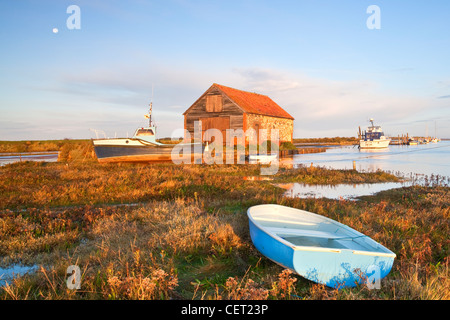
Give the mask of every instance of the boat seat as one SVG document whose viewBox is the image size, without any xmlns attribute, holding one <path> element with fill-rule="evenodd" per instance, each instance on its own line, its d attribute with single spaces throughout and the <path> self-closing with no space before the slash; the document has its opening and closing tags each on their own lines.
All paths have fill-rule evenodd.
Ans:
<svg viewBox="0 0 450 320">
<path fill-rule="evenodd" d="M 333 233 L 321 231 L 313 230 L 298 229 L 292 228 L 266 227 L 267 231 L 279 235 L 287 235 L 311 237 L 321 238 L 334 239 L 348 238 L 348 236 L 340 236 Z"/>
</svg>

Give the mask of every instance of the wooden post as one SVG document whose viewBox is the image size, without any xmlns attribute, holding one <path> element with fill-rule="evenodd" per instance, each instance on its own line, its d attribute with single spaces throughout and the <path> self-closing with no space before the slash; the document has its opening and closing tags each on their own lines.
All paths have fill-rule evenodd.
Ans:
<svg viewBox="0 0 450 320">
<path fill-rule="evenodd" d="M 357 161 L 353 160 L 353 170 L 357 171 L 356 170 L 356 162 Z"/>
</svg>

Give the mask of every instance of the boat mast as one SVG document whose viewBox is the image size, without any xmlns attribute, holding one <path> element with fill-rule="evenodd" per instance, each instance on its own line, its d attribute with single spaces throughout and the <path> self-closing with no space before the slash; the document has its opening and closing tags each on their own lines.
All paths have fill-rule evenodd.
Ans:
<svg viewBox="0 0 450 320">
<path fill-rule="evenodd" d="M 435 138 L 437 138 L 436 124 L 436 119 L 435 122 Z"/>
<path fill-rule="evenodd" d="M 148 126 L 151 127 L 152 127 L 153 122 L 152 119 L 152 102 L 150 102 L 149 107 L 149 111 L 146 115 L 145 113 L 145 118 L 148 119 L 149 123 Z"/>
<path fill-rule="evenodd" d="M 150 105 L 149 111 L 149 115 L 148 113 L 149 117 L 148 117 L 149 119 L 149 127 L 152 127 L 152 102 L 150 102 L 149 107 Z"/>
<path fill-rule="evenodd" d="M 149 105 L 149 113 L 144 116 L 149 119 L 149 127 L 153 127 L 154 125 L 156 130 L 156 126 L 155 126 L 153 121 L 152 120 L 152 111 L 153 95 L 153 84 L 152 87 L 152 97 L 151 101 Z"/>
</svg>

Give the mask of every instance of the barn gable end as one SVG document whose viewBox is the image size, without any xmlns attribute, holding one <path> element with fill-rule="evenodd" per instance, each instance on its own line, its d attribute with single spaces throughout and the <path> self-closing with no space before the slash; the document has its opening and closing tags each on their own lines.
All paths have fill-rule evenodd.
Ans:
<svg viewBox="0 0 450 320">
<path fill-rule="evenodd" d="M 185 130 L 189 132 L 192 138 L 194 134 L 194 122 L 201 120 L 203 134 L 207 129 L 214 128 L 220 130 L 225 138 L 226 136 L 226 129 L 241 129 L 245 131 L 249 128 L 258 129 L 267 129 L 270 136 L 270 130 L 278 128 L 281 141 L 288 141 L 292 142 L 293 128 L 293 117 L 274 102 L 267 96 L 235 89 L 217 84 L 214 84 L 183 113 Z M 202 135 L 204 141 L 209 141 L 209 136 Z"/>
</svg>

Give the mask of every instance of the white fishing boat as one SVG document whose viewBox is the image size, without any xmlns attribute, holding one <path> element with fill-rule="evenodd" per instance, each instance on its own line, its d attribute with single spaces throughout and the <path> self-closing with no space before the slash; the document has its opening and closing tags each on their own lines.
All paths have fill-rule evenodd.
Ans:
<svg viewBox="0 0 450 320">
<path fill-rule="evenodd" d="M 99 162 L 143 162 L 168 161 L 172 161 L 172 151 L 176 144 L 164 144 L 156 141 L 156 127 L 152 121 L 152 103 L 150 103 L 150 111 L 145 116 L 149 121 L 148 127 L 139 127 L 131 138 L 116 138 L 94 139 L 92 140 L 97 158 Z M 196 153 L 203 153 L 203 147 L 202 143 L 189 143 L 183 146 L 192 147 L 189 156 L 193 157 Z"/>
<path fill-rule="evenodd" d="M 385 136 L 381 126 L 375 126 L 373 123 L 374 119 L 369 119 L 372 125 L 367 128 L 363 133 L 359 132 L 359 149 L 379 149 L 386 148 L 389 146 L 391 139 Z"/>
</svg>

